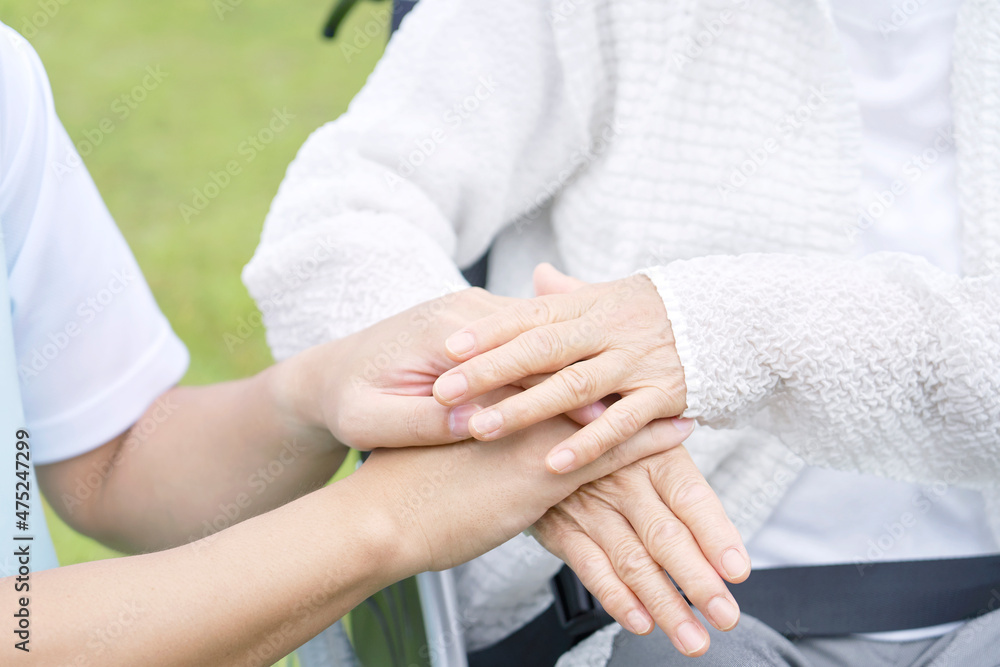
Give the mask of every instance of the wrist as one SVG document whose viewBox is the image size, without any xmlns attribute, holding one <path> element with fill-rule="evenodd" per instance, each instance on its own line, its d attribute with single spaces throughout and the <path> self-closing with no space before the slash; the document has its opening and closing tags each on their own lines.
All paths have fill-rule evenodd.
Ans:
<svg viewBox="0 0 1000 667">
<path fill-rule="evenodd" d="M 263 374 L 279 419 L 294 431 L 329 441 L 331 445 L 336 442 L 329 425 L 336 423 L 336 398 L 332 396 L 332 387 L 342 365 L 339 352 L 341 345 L 339 341 L 332 341 L 308 349 L 267 369 Z"/>
<path fill-rule="evenodd" d="M 690 345 L 686 324 L 681 314 L 682 309 L 662 270 L 657 267 L 653 267 L 634 274 L 630 278 L 640 281 L 652 296 L 654 305 L 653 312 L 660 312 L 664 319 L 664 329 L 663 333 L 666 351 L 670 358 L 666 368 L 670 378 L 673 399 L 680 408 L 680 412 L 662 416 L 667 417 L 679 416 L 687 412 L 689 384 L 685 363 L 690 357 L 689 351 Z"/>
<path fill-rule="evenodd" d="M 433 561 L 431 550 L 427 537 L 421 526 L 421 515 L 419 506 L 413 506 L 407 502 L 408 494 L 404 481 L 395 478 L 393 466 L 370 465 L 370 460 L 340 483 L 350 485 L 357 497 L 358 516 L 364 521 L 366 538 L 373 550 L 373 567 L 384 580 L 383 586 L 432 569 Z"/>
</svg>

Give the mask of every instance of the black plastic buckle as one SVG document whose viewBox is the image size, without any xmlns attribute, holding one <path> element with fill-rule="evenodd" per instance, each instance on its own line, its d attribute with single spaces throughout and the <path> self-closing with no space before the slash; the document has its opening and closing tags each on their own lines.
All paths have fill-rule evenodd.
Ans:
<svg viewBox="0 0 1000 667">
<path fill-rule="evenodd" d="M 599 629 L 615 621 L 584 586 L 577 576 L 568 566 L 564 566 L 551 580 L 555 602 L 554 606 L 560 623 L 570 636 L 574 645 L 586 638 Z"/>
</svg>

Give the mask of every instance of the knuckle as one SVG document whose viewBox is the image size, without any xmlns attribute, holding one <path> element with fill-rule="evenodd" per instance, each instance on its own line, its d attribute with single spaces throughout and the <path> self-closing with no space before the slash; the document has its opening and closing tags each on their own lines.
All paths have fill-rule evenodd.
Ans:
<svg viewBox="0 0 1000 667">
<path fill-rule="evenodd" d="M 596 389 L 596 381 L 592 374 L 574 365 L 571 365 L 560 371 L 559 376 L 564 384 L 565 388 L 572 397 L 582 397 L 592 395 Z"/>
<path fill-rule="evenodd" d="M 720 581 L 715 581 L 702 577 L 693 577 L 689 576 L 683 583 L 683 589 L 685 594 L 692 603 L 698 608 L 703 609 L 712 598 L 719 597 L 729 597 L 729 593 L 728 588 Z"/>
<path fill-rule="evenodd" d="M 529 394 L 521 393 L 504 400 L 500 409 L 504 416 L 504 423 L 509 432 L 531 425 L 536 424 L 552 416 L 551 412 L 547 411 L 545 405 Z"/>
<path fill-rule="evenodd" d="M 562 355 L 563 349 L 563 345 L 559 336 L 548 327 L 536 327 L 525 334 L 525 341 L 529 352 L 538 353 L 545 357 L 557 357 Z"/>
<path fill-rule="evenodd" d="M 425 442 L 425 438 L 429 435 L 427 432 L 427 423 L 420 411 L 414 406 L 408 410 L 405 418 L 406 428 L 406 432 L 415 442 L 420 443 Z"/>
<path fill-rule="evenodd" d="M 686 539 L 687 530 L 686 526 L 678 520 L 672 517 L 661 517 L 650 522 L 648 530 L 648 538 L 651 544 L 656 545 L 657 548 L 667 551 L 671 550 Z"/>
<path fill-rule="evenodd" d="M 599 583 L 604 579 L 609 576 L 608 565 L 607 561 L 595 554 L 590 554 L 586 555 L 579 555 L 575 558 L 571 557 L 570 561 L 572 565 L 572 569 L 578 574 L 582 582 L 598 587 Z"/>
<path fill-rule="evenodd" d="M 627 407 L 620 407 L 615 413 L 611 425 L 615 431 L 615 435 L 621 439 L 625 439 L 641 429 L 642 424 L 640 419 L 633 408 Z"/>
<path fill-rule="evenodd" d="M 642 598 L 643 603 L 654 617 L 658 619 L 666 619 L 667 626 L 674 626 L 687 619 L 690 614 L 686 604 L 677 591 L 673 590 L 660 590 Z"/>
<path fill-rule="evenodd" d="M 621 545 L 614 550 L 614 560 L 617 571 L 624 581 L 634 581 L 649 573 L 652 560 L 645 548 L 641 544 L 629 543 Z"/>
<path fill-rule="evenodd" d="M 687 473 L 676 483 L 668 497 L 670 506 L 680 511 L 687 510 L 693 510 L 704 506 L 712 501 L 715 497 L 714 492 L 699 474 Z"/>
<path fill-rule="evenodd" d="M 603 607 L 611 612 L 625 610 L 631 603 L 632 596 L 621 585 L 617 585 L 609 581 L 595 591 L 595 595 L 601 603 Z"/>
<path fill-rule="evenodd" d="M 493 387 L 504 381 L 504 368 L 503 361 L 498 359 L 495 354 L 485 354 L 467 361 L 465 374 L 471 388 Z"/>
</svg>

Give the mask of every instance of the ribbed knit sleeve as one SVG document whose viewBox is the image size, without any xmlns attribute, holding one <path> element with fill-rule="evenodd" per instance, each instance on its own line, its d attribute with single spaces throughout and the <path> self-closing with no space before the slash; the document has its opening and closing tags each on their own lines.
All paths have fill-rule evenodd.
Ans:
<svg viewBox="0 0 1000 667">
<path fill-rule="evenodd" d="M 984 487 L 1000 479 L 1000 277 L 995 275 L 962 279 L 942 272 L 923 260 L 899 253 L 877 253 L 860 261 L 779 254 L 704 257 L 647 270 L 664 300 L 675 334 L 688 388 L 686 415 L 718 428 L 761 427 L 780 436 L 787 446 L 812 464 L 876 473 L 913 481 L 940 480 Z"/>
</svg>

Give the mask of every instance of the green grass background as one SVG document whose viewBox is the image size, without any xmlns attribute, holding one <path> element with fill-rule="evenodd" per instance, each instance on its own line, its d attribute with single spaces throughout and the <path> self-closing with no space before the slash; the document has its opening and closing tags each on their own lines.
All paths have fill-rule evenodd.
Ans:
<svg viewBox="0 0 1000 667">
<path fill-rule="evenodd" d="M 185 384 L 203 384 L 246 376 L 266 366 L 271 360 L 261 328 L 230 353 L 223 338 L 256 310 L 238 276 L 257 244 L 264 216 L 290 160 L 311 131 L 342 113 L 383 52 L 389 2 L 358 4 L 336 42 L 321 40 L 320 29 L 333 1 L 305 0 L 284 3 L 253 0 L 175 0 L 163 3 L 116 0 L 0 0 L 0 19 L 29 38 L 48 70 L 59 115 L 75 143 L 93 135 L 105 117 L 115 126 L 84 159 L 110 209 L 131 246 L 164 313 L 192 353 Z M 68 564 L 115 556 L 113 552 L 73 532 L 52 513 L 47 513 L 61 563 Z M 243 169 L 200 214 L 185 222 L 179 209 L 210 181 L 210 171 L 219 171 L 236 158 Z M 275 109 L 285 109 L 296 117 L 251 163 L 237 153 L 241 143 L 267 125 Z M 122 121 L 111 105 L 141 83 L 148 67 L 160 67 L 167 77 Z M 355 40 L 356 29 L 374 31 L 380 34 L 368 44 Z"/>
</svg>

